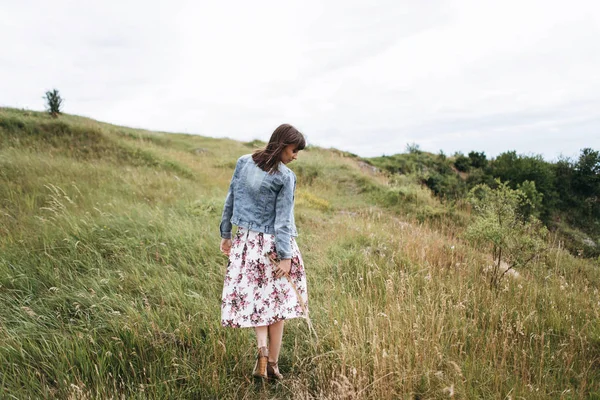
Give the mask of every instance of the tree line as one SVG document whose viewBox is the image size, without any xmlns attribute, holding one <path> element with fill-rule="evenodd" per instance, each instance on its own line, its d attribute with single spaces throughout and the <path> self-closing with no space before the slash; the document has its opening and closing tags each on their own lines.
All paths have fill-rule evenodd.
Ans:
<svg viewBox="0 0 600 400">
<path fill-rule="evenodd" d="M 374 158 L 367 160 L 372 164 L 388 172 L 412 175 L 431 190 L 438 197 L 446 201 L 454 201 L 467 198 L 469 191 L 479 185 L 486 185 L 493 189 L 498 188 L 500 184 L 505 184 L 512 189 L 521 191 L 527 199 L 520 211 L 524 218 L 531 216 L 539 218 L 549 229 L 567 225 L 596 238 L 600 237 L 600 152 L 591 148 L 583 148 L 577 158 L 560 157 L 557 161 L 545 161 L 541 155 L 524 155 L 511 151 L 505 152 L 494 158 L 488 159 L 484 152 L 471 151 L 466 155 L 458 153 L 448 158 L 442 151 L 438 155 L 421 151 L 417 145 L 408 145 L 406 153 Z M 599 256 L 600 252 L 596 244 L 589 240 L 585 250 L 587 256 Z"/>
</svg>

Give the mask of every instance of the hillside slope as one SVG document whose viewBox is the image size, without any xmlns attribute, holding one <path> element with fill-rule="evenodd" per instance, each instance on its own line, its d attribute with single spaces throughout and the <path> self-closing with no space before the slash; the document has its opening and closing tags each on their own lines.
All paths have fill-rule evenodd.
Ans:
<svg viewBox="0 0 600 400">
<path fill-rule="evenodd" d="M 222 204 L 237 157 L 253 150 L 256 143 L 136 130 L 67 115 L 55 120 L 42 113 L 0 108 L 0 301 L 0 373 L 3 395 L 18 398 L 330 398 L 577 398 L 600 396 L 600 337 L 598 292 L 600 277 L 598 266 L 554 248 L 517 279 L 506 279 L 498 293 L 490 291 L 484 273 L 488 258 L 461 242 L 455 218 L 464 218 L 445 209 L 427 190 L 407 182 L 388 183 L 383 177 L 364 171 L 354 157 L 339 151 L 309 147 L 292 166 L 298 177 L 296 219 L 300 234 L 298 241 L 307 265 L 311 317 L 320 340 L 311 336 L 303 320 L 287 322 L 280 364 L 286 379 L 282 384 L 256 385 L 249 379 L 255 354 L 253 332 L 220 328 L 220 294 L 226 261 L 220 253 L 218 227 Z"/>
</svg>

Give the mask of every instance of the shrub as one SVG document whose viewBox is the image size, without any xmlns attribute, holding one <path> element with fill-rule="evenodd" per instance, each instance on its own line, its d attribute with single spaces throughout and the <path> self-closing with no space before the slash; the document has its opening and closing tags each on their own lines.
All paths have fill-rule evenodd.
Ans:
<svg viewBox="0 0 600 400">
<path fill-rule="evenodd" d="M 413 142 L 414 143 L 407 143 L 406 148 L 406 152 L 410 154 L 418 154 L 422 153 L 422 152 L 419 145 L 418 144 Z"/>
<path fill-rule="evenodd" d="M 429 175 L 429 177 L 422 182 L 438 197 L 449 199 L 457 199 L 463 197 L 465 193 L 465 184 L 463 180 L 454 173 L 450 174 L 442 174 L 434 172 Z"/>
<path fill-rule="evenodd" d="M 470 161 L 470 159 L 462 154 L 458 154 L 454 162 L 454 165 L 458 171 L 464 172 L 468 172 L 471 166 Z"/>
<path fill-rule="evenodd" d="M 555 175 L 553 169 L 552 164 L 544 160 L 541 155 L 530 156 L 522 155 L 518 155 L 513 151 L 500 154 L 491 164 L 490 174 L 503 181 L 508 181 L 510 186 L 515 190 L 518 184 L 528 181 L 535 182 L 536 190 L 543 195 L 543 206 L 540 210 L 542 219 L 547 222 L 551 212 L 555 207 L 557 202 L 557 194 L 555 182 Z"/>
<path fill-rule="evenodd" d="M 543 194 L 537 191 L 535 182 L 526 180 L 521 184 L 517 184 L 517 189 L 521 191 L 524 195 L 528 201 L 524 202 L 521 206 L 519 210 L 523 218 L 527 219 L 532 216 L 539 219 L 542 208 Z"/>
<path fill-rule="evenodd" d="M 469 200 L 476 215 L 474 222 L 467 228 L 466 238 L 475 244 L 491 249 L 494 263 L 490 279 L 490 288 L 497 288 L 500 281 L 507 272 L 514 267 L 523 267 L 535 258 L 545 247 L 546 227 L 535 217 L 524 218 L 519 211 L 525 204 L 531 203 L 522 191 L 511 189 L 507 183 L 502 183 L 498 180 L 496 189 L 492 189 L 486 185 L 479 185 L 473 188 L 469 194 Z M 503 271 L 501 267 L 504 262 L 509 264 Z"/>
<path fill-rule="evenodd" d="M 52 116 L 56 118 L 61 112 L 61 107 L 63 100 L 59 94 L 58 90 L 54 89 L 51 91 L 47 91 L 45 94 L 46 102 L 46 106 L 48 113 Z"/>
<path fill-rule="evenodd" d="M 468 157 L 470 161 L 470 165 L 474 168 L 485 168 L 487 165 L 487 161 L 486 156 L 484 152 L 478 152 L 472 151 L 468 153 Z"/>
<path fill-rule="evenodd" d="M 575 166 L 573 185 L 575 190 L 584 197 L 596 197 L 600 196 L 600 152 L 589 148 L 582 149 L 582 151 L 578 161 Z"/>
</svg>

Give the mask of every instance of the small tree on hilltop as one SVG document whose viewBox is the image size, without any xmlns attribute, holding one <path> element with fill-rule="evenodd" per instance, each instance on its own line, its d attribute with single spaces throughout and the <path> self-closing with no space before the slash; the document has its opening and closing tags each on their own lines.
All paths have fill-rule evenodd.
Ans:
<svg viewBox="0 0 600 400">
<path fill-rule="evenodd" d="M 494 264 L 492 268 L 490 280 L 490 288 L 497 288 L 501 280 L 508 271 L 515 267 L 523 267 L 535 258 L 545 248 L 547 229 L 540 221 L 531 214 L 527 217 L 523 216 L 519 211 L 524 209 L 524 205 L 534 206 L 523 191 L 511 189 L 508 185 L 497 180 L 498 187 L 493 189 L 486 185 L 482 184 L 475 186 L 470 192 L 468 197 L 475 214 L 475 220 L 468 228 L 466 232 L 466 238 L 474 244 L 492 252 Z M 507 264 L 507 268 L 501 269 L 503 261 Z"/>
<path fill-rule="evenodd" d="M 413 142 L 414 143 L 407 143 L 406 148 L 406 152 L 412 154 L 421 154 L 422 152 L 419 145 L 418 144 Z"/>
<path fill-rule="evenodd" d="M 54 89 L 52 91 L 48 91 L 45 93 L 46 105 L 47 110 L 50 115 L 56 118 L 61 112 L 60 108 L 63 102 L 63 100 L 59 94 L 58 90 Z"/>
</svg>

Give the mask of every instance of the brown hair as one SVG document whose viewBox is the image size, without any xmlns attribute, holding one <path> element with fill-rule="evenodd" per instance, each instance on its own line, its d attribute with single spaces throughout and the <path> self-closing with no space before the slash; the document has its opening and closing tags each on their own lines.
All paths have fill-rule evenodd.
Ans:
<svg viewBox="0 0 600 400">
<path fill-rule="evenodd" d="M 306 144 L 304 136 L 295 128 L 291 125 L 287 124 L 283 124 L 276 128 L 272 135 L 267 146 L 263 149 L 258 150 L 253 153 L 252 157 L 255 163 L 263 170 L 270 173 L 273 173 L 278 170 L 278 166 L 281 159 L 281 154 L 287 145 L 295 144 L 298 150 L 302 150 L 305 148 Z"/>
</svg>

